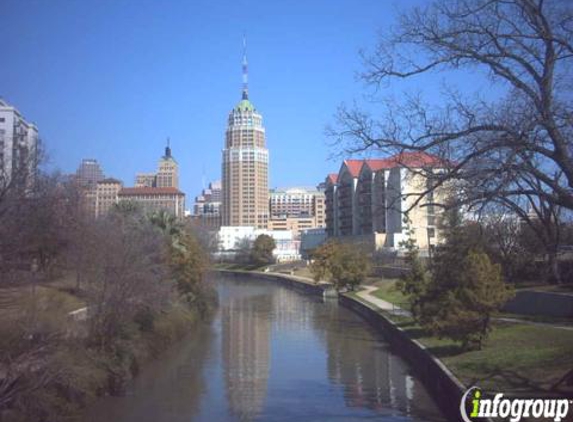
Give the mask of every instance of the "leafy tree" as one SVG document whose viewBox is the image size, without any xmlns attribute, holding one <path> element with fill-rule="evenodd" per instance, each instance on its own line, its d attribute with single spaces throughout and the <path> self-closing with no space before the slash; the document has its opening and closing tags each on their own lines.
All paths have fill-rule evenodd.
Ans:
<svg viewBox="0 0 573 422">
<path fill-rule="evenodd" d="M 311 271 L 316 282 L 325 277 L 329 277 L 337 289 L 348 288 L 354 290 L 366 277 L 370 271 L 370 262 L 367 255 L 359 248 L 354 245 L 337 243 L 338 242 L 329 242 L 317 249 L 313 257 L 314 261 L 311 265 Z"/>
<path fill-rule="evenodd" d="M 169 254 L 171 271 L 175 281 L 178 293 L 183 297 L 189 306 L 197 306 L 200 312 L 204 313 L 208 307 L 205 296 L 206 288 L 204 280 L 209 261 L 207 254 L 200 243 L 191 232 L 187 231 L 181 233 L 176 242 L 171 243 Z"/>
<path fill-rule="evenodd" d="M 251 258 L 254 264 L 259 265 L 264 265 L 269 264 L 274 262 L 273 252 L 276 247 L 276 243 L 272 237 L 264 234 L 260 234 L 255 240 L 251 252 Z"/>
<path fill-rule="evenodd" d="M 252 241 L 246 237 L 239 240 L 236 244 L 236 253 L 235 257 L 236 261 L 243 264 L 247 264 L 250 262 L 252 255 L 251 256 L 252 248 Z"/>
<path fill-rule="evenodd" d="M 312 261 L 310 265 L 310 270 L 314 280 L 317 283 L 322 280 L 330 280 L 331 276 L 330 269 L 330 263 L 337 247 L 337 243 L 333 242 L 327 242 L 314 250 L 312 254 Z"/>
</svg>

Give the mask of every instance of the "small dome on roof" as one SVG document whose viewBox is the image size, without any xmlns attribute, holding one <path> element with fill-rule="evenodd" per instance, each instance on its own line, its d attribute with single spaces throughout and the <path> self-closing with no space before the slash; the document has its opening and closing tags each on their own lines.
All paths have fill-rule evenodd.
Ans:
<svg viewBox="0 0 573 422">
<path fill-rule="evenodd" d="M 237 105 L 235 108 L 236 111 L 255 111 L 255 108 L 253 104 L 247 99 L 242 99 Z"/>
</svg>

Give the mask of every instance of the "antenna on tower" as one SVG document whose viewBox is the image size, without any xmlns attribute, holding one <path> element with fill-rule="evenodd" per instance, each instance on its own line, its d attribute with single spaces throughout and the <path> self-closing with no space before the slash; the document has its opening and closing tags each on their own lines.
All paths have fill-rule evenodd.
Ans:
<svg viewBox="0 0 573 422">
<path fill-rule="evenodd" d="M 172 157 L 171 156 L 170 139 L 170 137 L 167 137 L 167 145 L 165 149 L 165 156 L 168 158 Z"/>
<path fill-rule="evenodd" d="M 247 35 L 243 34 L 243 55 L 242 64 L 243 82 L 242 99 L 247 101 L 248 97 L 248 70 L 247 53 L 247 49 L 246 36 Z"/>
</svg>

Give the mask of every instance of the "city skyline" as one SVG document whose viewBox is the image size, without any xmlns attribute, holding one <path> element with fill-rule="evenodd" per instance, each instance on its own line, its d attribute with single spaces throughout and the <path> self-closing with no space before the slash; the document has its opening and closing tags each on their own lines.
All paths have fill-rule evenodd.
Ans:
<svg viewBox="0 0 573 422">
<path fill-rule="evenodd" d="M 287 5 L 219 2 L 215 5 L 200 2 L 196 9 L 183 2 L 173 2 L 166 8 L 154 2 L 126 2 L 119 4 L 104 1 L 90 6 L 89 13 L 78 3 L 57 1 L 50 4 L 7 1 L 0 19 L 0 34 L 6 39 L 18 39 L 18 44 L 8 43 L 6 50 L 11 62 L 0 69 L 0 95 L 37 124 L 50 157 L 49 166 L 71 174 L 83 157 L 98 159 L 105 174 L 130 182 L 140 162 L 152 162 L 169 135 L 181 168 L 181 189 L 191 195 L 201 190 L 203 176 L 210 180 L 220 179 L 220 139 L 224 134 L 225 118 L 235 102 L 241 82 L 240 69 L 241 39 L 244 32 L 248 37 L 252 93 L 260 110 L 264 110 L 269 133 L 268 146 L 276 158 L 270 168 L 269 187 L 319 184 L 338 160 L 328 160 L 331 153 L 324 132 L 339 104 L 361 98 L 362 86 L 354 78 L 361 65 L 360 48 L 372 48 L 377 31 L 390 23 L 400 3 L 345 2 L 335 5 L 320 1 L 305 5 L 304 13 Z M 298 31 L 291 31 L 293 21 Z M 219 9 L 230 10 L 220 15 Z"/>
</svg>

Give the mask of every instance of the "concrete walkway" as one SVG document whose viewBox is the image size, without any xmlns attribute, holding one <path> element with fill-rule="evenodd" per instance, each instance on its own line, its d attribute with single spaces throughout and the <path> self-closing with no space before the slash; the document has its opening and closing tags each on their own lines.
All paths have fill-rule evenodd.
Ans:
<svg viewBox="0 0 573 422">
<path fill-rule="evenodd" d="M 556 324 L 540 322 L 533 321 L 517 318 L 498 317 L 496 318 L 492 318 L 493 320 L 505 322 L 525 324 L 544 327 L 548 327 L 558 329 L 573 331 L 573 326 L 560 325 Z"/>
<path fill-rule="evenodd" d="M 375 286 L 364 285 L 362 290 L 356 293 L 358 297 L 376 306 L 382 310 L 390 312 L 395 315 L 411 316 L 411 313 L 407 310 L 401 308 L 387 301 L 377 297 L 371 293 L 379 288 Z"/>
<path fill-rule="evenodd" d="M 371 293 L 379 288 L 377 287 L 364 285 L 361 291 L 357 292 L 357 296 L 383 310 L 397 314 L 407 316 L 411 316 L 410 312 L 399 307 L 391 303 L 377 297 Z M 524 324 L 565 330 L 569 331 L 573 331 L 573 326 L 562 325 L 556 324 L 532 321 L 518 318 L 498 317 L 500 318 L 493 318 L 494 320 L 519 324 Z"/>
<path fill-rule="evenodd" d="M 375 286 L 363 286 L 364 290 L 359 291 L 355 294 L 361 298 L 375 305 L 379 308 L 383 310 L 392 311 L 400 308 L 397 307 L 391 303 L 377 297 L 371 294 L 372 292 L 377 290 L 379 288 Z"/>
</svg>

